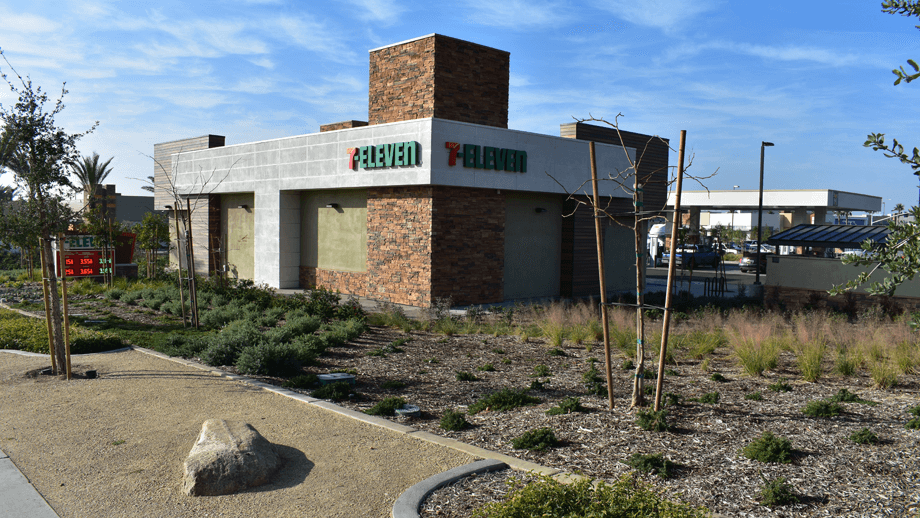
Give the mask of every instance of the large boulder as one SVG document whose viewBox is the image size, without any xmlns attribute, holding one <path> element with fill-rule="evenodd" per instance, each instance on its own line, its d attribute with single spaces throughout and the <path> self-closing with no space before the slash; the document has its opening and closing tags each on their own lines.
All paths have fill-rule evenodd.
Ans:
<svg viewBox="0 0 920 518">
<path fill-rule="evenodd" d="M 210 419 L 204 422 L 198 440 L 191 450 L 184 464 L 184 489 L 187 494 L 192 496 L 229 494 L 267 483 L 280 467 L 282 462 L 274 447 L 248 423 L 215 419 Z"/>
</svg>

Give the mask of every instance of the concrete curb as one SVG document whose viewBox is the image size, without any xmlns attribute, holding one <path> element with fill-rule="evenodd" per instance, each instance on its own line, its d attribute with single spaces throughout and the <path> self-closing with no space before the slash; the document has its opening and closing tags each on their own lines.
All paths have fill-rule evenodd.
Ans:
<svg viewBox="0 0 920 518">
<path fill-rule="evenodd" d="M 392 518 L 419 518 L 419 510 L 422 503 L 428 496 L 436 490 L 470 475 L 500 470 L 509 467 L 503 462 L 491 459 L 484 459 L 440 473 L 414 485 L 403 493 L 394 504 L 392 511 Z"/>
</svg>

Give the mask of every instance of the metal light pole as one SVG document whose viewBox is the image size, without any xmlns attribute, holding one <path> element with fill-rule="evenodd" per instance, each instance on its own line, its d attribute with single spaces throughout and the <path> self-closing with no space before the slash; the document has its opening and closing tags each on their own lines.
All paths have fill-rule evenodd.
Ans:
<svg viewBox="0 0 920 518">
<path fill-rule="evenodd" d="M 757 256 L 756 267 L 755 285 L 760 285 L 761 259 L 762 220 L 763 190 L 764 162 L 764 148 L 774 146 L 774 144 L 770 142 L 762 142 L 760 162 L 760 183 L 759 194 L 758 217 L 758 229 L 757 248 L 756 252 Z"/>
</svg>

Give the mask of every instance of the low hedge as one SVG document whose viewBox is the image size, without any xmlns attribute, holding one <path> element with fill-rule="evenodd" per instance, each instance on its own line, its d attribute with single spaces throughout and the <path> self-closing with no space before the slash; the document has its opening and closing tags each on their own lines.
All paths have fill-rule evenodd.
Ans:
<svg viewBox="0 0 920 518">
<path fill-rule="evenodd" d="M 45 319 L 27 317 L 14 311 L 0 309 L 0 349 L 11 349 L 43 354 L 49 354 L 47 329 Z M 124 344 L 120 338 L 104 334 L 99 332 L 81 328 L 75 324 L 71 324 L 71 354 L 83 354 L 107 351 L 124 347 Z"/>
</svg>

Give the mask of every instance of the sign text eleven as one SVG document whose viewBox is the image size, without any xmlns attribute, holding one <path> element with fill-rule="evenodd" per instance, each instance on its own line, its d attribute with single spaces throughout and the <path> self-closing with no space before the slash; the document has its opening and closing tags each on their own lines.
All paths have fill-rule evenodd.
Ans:
<svg viewBox="0 0 920 518">
<path fill-rule="evenodd" d="M 467 144 L 461 144 L 453 142 L 446 142 L 445 146 L 449 151 L 448 165 L 455 166 L 458 158 L 462 158 L 464 167 L 523 173 L 527 173 L 527 155 L 526 151 Z"/>
<path fill-rule="evenodd" d="M 411 141 L 389 144 L 385 144 L 348 148 L 348 168 L 352 170 L 356 167 L 368 169 L 386 167 L 419 165 L 419 146 L 417 142 Z"/>
</svg>

